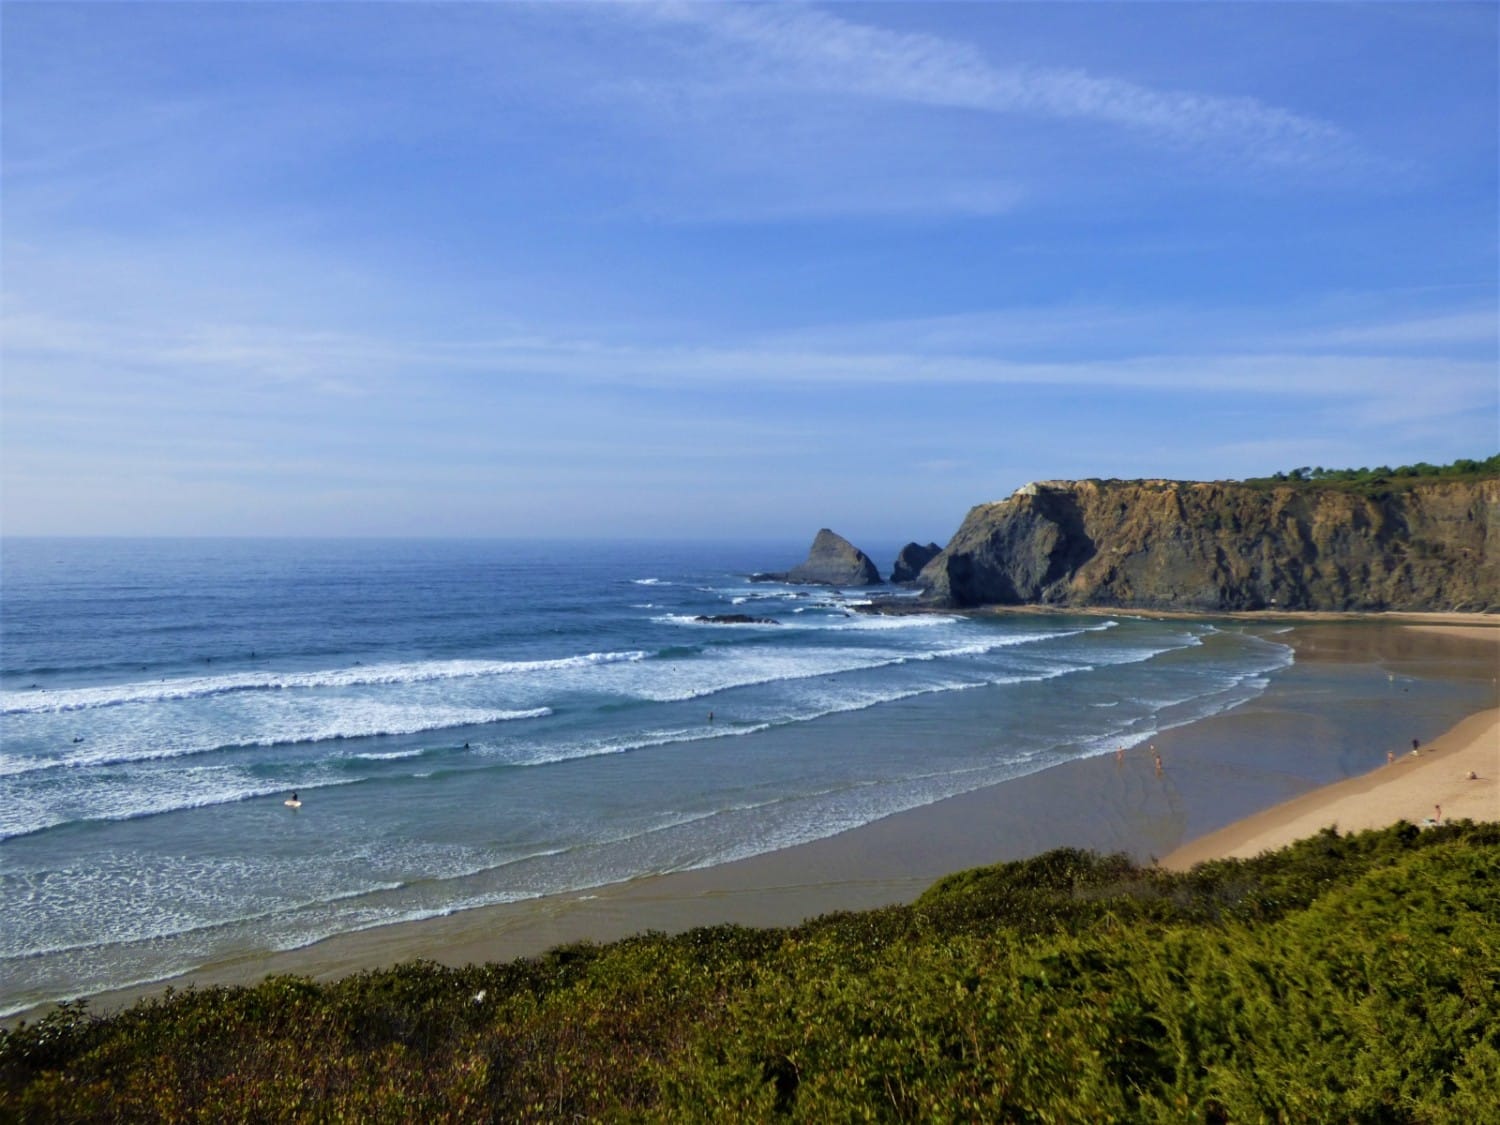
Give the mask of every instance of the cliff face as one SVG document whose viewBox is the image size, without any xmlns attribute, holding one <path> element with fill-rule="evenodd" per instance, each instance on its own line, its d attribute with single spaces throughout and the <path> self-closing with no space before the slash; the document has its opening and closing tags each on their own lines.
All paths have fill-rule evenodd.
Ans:
<svg viewBox="0 0 1500 1125">
<path fill-rule="evenodd" d="M 1500 480 L 1419 483 L 1400 491 L 1368 496 L 1331 488 L 1289 487 L 1264 490 L 1233 483 L 1152 481 L 1118 482 L 1045 482 L 1026 486 L 1008 499 L 975 507 L 944 551 L 924 568 L 919 579 L 929 599 L 952 605 L 1038 604 L 1233 611 L 1270 608 L 1316 610 L 1500 611 Z"/>
<path fill-rule="evenodd" d="M 916 581 L 923 567 L 943 550 L 935 543 L 930 543 L 924 546 L 915 542 L 910 542 L 899 552 L 894 564 L 890 579 L 892 583 L 911 583 Z"/>
</svg>

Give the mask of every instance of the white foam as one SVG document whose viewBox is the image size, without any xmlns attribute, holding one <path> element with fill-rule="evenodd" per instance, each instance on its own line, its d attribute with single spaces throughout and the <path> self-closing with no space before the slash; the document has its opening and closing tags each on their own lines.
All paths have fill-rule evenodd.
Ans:
<svg viewBox="0 0 1500 1125">
<path fill-rule="evenodd" d="M 54 756 L 27 758 L 11 757 L 2 773 L 13 776 L 65 768 L 121 765 L 187 757 L 243 747 L 265 747 L 427 733 L 441 730 L 543 718 L 552 714 L 551 708 L 505 709 L 388 704 L 348 698 L 260 717 L 258 729 L 248 730 L 246 739 L 229 745 L 212 739 L 213 734 L 222 737 L 222 728 L 214 725 L 175 734 L 175 741 L 150 728 L 138 735 L 129 729 L 107 738 L 90 740 Z"/>
<path fill-rule="evenodd" d="M 458 660 L 379 664 L 305 672 L 244 672 L 213 676 L 184 678 L 154 683 L 129 683 L 111 686 L 48 691 L 31 690 L 5 693 L 0 714 L 11 715 L 66 712 L 135 703 L 160 703 L 247 692 L 404 685 L 439 681 L 545 673 L 646 660 L 651 653 L 634 650 L 619 652 L 596 652 L 554 659 L 524 661 Z"/>
<path fill-rule="evenodd" d="M 964 644 L 942 644 L 948 637 L 939 637 L 937 648 L 815 647 L 787 645 L 717 648 L 706 650 L 690 661 L 654 661 L 639 667 L 629 683 L 618 685 L 624 695 L 660 703 L 684 702 L 732 689 L 803 680 L 919 663 L 979 657 L 998 650 L 1041 643 L 1092 630 L 1069 630 L 1030 634 L 985 633 Z"/>
<path fill-rule="evenodd" d="M 843 618 L 825 627 L 837 630 L 883 631 L 932 628 L 959 624 L 963 619 L 954 616 L 934 614 L 890 615 L 858 614 L 851 617 Z"/>
<path fill-rule="evenodd" d="M 726 721 L 680 728 L 637 732 L 618 738 L 603 738 L 528 748 L 521 756 L 512 751 L 503 755 L 511 765 L 538 766 L 591 757 L 625 753 L 691 741 L 744 736 L 787 725 L 815 721 L 832 715 L 857 711 L 925 695 L 1048 680 L 1084 669 L 1078 668 L 1059 668 L 1028 673 L 983 675 L 968 679 L 952 679 L 882 688 L 870 686 L 854 687 L 846 685 L 835 692 L 807 692 L 768 711 L 764 702 L 756 722 L 737 723 Z M 822 677 L 788 678 L 777 682 L 792 683 L 806 679 L 815 684 Z"/>
<path fill-rule="evenodd" d="M 720 630 L 728 628 L 767 628 L 774 627 L 776 623 L 768 621 L 730 622 L 706 620 L 699 620 L 697 615 L 675 614 L 667 614 L 651 618 L 654 623 Z"/>
<path fill-rule="evenodd" d="M 692 741 L 745 736 L 771 729 L 773 722 L 734 724 L 723 722 L 709 725 L 639 732 L 624 738 L 601 738 L 565 743 L 551 744 L 544 748 L 530 748 L 525 756 L 510 759 L 508 764 L 520 766 L 546 766 L 579 759 L 613 755 Z"/>
<path fill-rule="evenodd" d="M 167 868 L 142 881 L 140 871 L 129 871 L 135 877 L 135 891 L 140 897 L 150 898 L 155 909 L 111 910 L 107 931 L 81 940 L 37 944 L 30 948 L 13 948 L 8 944 L 0 945 L 0 957 L 34 957 L 99 950 L 114 946 L 174 937 L 267 919 L 303 910 L 402 888 L 402 882 L 386 881 L 368 882 L 354 888 L 320 889 L 316 896 L 307 895 L 310 873 L 304 866 L 284 867 L 282 878 L 275 880 L 289 891 L 302 890 L 299 896 L 286 895 L 272 908 L 244 912 L 221 918 L 203 919 L 181 911 L 169 912 L 161 910 L 160 894 L 167 888 L 177 889 L 206 882 L 209 874 L 199 865 L 167 860 Z M 117 889 L 122 873 L 111 871 L 91 873 L 75 870 L 48 872 L 31 891 L 36 895 L 59 898 L 64 896 L 49 891 L 48 883 L 64 879 L 69 884 L 68 891 L 74 894 L 85 884 L 85 894 L 77 897 L 86 900 L 95 897 L 87 893 L 87 883 L 98 883 L 100 896 Z"/>
<path fill-rule="evenodd" d="M 273 783 L 248 778 L 242 771 L 223 768 L 179 771 L 147 780 L 141 778 L 96 780 L 70 800 L 50 803 L 8 804 L 0 808 L 0 840 L 29 835 L 65 824 L 93 821 L 119 821 L 235 803 L 284 794 L 290 790 L 306 791 L 358 783 L 365 779 L 323 777 L 318 781 L 289 777 L 278 779 Z"/>
<path fill-rule="evenodd" d="M 809 596 L 806 591 L 764 586 L 758 584 L 754 587 L 708 588 L 702 591 L 722 598 L 726 598 L 737 604 L 747 601 L 807 601 Z"/>
</svg>

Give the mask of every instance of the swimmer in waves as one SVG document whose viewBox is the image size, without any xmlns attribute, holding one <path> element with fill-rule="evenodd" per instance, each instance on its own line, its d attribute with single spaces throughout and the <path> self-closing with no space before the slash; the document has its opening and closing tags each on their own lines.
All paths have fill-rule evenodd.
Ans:
<svg viewBox="0 0 1500 1125">
<path fill-rule="evenodd" d="M 294 791 L 288 799 L 284 801 L 284 805 L 289 808 L 296 809 L 301 807 L 302 803 L 298 797 L 298 793 Z"/>
</svg>

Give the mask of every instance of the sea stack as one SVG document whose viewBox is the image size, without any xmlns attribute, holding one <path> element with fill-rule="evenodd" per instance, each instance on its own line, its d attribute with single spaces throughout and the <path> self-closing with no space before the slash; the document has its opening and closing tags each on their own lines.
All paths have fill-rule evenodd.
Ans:
<svg viewBox="0 0 1500 1125">
<path fill-rule="evenodd" d="M 882 583 L 878 570 L 872 560 L 863 552 L 831 530 L 824 528 L 817 533 L 806 560 L 782 576 L 785 581 L 793 583 L 841 586 L 861 586 L 878 585 Z"/>
<path fill-rule="evenodd" d="M 890 578 L 891 583 L 911 583 L 915 582 L 923 567 L 941 552 L 942 548 L 935 543 L 930 543 L 925 546 L 910 541 L 898 554 Z"/>
</svg>

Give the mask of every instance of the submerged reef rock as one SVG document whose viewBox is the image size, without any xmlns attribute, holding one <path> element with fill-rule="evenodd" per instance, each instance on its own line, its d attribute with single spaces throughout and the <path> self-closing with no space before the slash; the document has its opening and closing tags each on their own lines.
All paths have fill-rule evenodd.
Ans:
<svg viewBox="0 0 1500 1125">
<path fill-rule="evenodd" d="M 865 586 L 882 584 L 878 569 L 869 557 L 842 537 L 825 527 L 816 534 L 806 561 L 786 572 L 758 573 L 750 577 L 756 581 L 781 581 L 793 583 L 839 586 Z"/>
<path fill-rule="evenodd" d="M 1500 479 L 1471 481 L 1428 481 L 1368 489 L 1174 481 L 1047 481 L 1026 485 L 1006 500 L 975 506 L 946 548 L 923 568 L 918 580 L 927 601 L 944 605 L 1023 604 L 1195 610 L 1460 611 L 1500 612 Z"/>
<path fill-rule="evenodd" d="M 699 623 L 733 625 L 779 625 L 781 621 L 771 618 L 735 613 L 735 614 L 701 615 L 696 616 L 693 620 Z"/>
<path fill-rule="evenodd" d="M 900 550 L 895 561 L 890 578 L 891 583 L 914 583 L 924 566 L 941 552 L 942 548 L 936 543 L 929 543 L 923 546 L 915 542 L 910 542 Z"/>
</svg>

